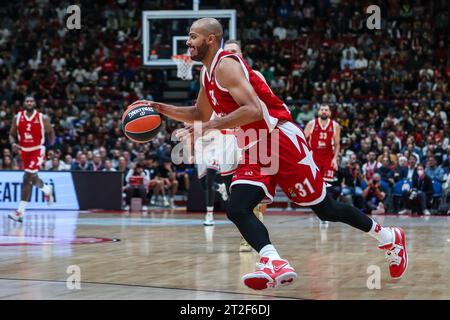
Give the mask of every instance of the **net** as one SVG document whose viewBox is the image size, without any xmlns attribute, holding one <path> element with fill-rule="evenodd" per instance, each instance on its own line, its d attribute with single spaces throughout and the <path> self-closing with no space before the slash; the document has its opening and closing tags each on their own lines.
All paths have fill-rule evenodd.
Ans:
<svg viewBox="0 0 450 320">
<path fill-rule="evenodd" d="M 172 56 L 172 60 L 176 63 L 177 69 L 177 77 L 182 79 L 183 80 L 193 80 L 192 69 L 194 63 L 189 55 L 183 55 L 176 55 Z"/>
</svg>

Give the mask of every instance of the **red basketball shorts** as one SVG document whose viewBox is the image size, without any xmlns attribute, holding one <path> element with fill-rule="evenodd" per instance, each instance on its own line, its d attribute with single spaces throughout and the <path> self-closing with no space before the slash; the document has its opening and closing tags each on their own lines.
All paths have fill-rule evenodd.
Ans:
<svg viewBox="0 0 450 320">
<path fill-rule="evenodd" d="M 38 172 L 45 158 L 45 147 L 43 146 L 39 148 L 39 149 L 31 151 L 27 151 L 21 150 L 21 152 L 20 152 L 25 172 L 35 173 Z"/>
<path fill-rule="evenodd" d="M 314 157 L 314 159 L 322 175 L 324 180 L 328 182 L 332 182 L 334 179 L 335 171 L 332 166 L 333 154 L 330 155 L 329 153 L 325 154 L 315 153 L 313 153 Z"/>
<path fill-rule="evenodd" d="M 326 186 L 321 174 L 313 159 L 312 154 L 302 130 L 292 122 L 283 122 L 276 127 L 266 138 L 262 138 L 255 144 L 244 151 L 242 159 L 233 177 L 231 187 L 240 184 L 245 184 L 259 186 L 264 190 L 266 197 L 263 202 L 272 202 L 275 194 L 276 185 L 279 185 L 285 194 L 289 197 L 291 201 L 303 206 L 313 205 L 321 202 L 324 198 L 326 194 Z"/>
</svg>

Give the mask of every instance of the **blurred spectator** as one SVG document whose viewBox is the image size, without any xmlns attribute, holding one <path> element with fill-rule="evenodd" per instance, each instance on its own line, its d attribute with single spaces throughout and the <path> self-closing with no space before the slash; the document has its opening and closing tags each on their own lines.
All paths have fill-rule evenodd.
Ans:
<svg viewBox="0 0 450 320">
<path fill-rule="evenodd" d="M 394 172 L 391 167 L 390 159 L 386 157 L 382 159 L 381 167 L 380 167 L 375 171 L 380 175 L 381 181 L 387 182 L 385 183 L 389 184 L 392 187 L 394 184 Z"/>
<path fill-rule="evenodd" d="M 402 156 L 399 159 L 398 165 L 394 167 L 394 181 L 396 182 L 402 180 L 407 179 L 409 167 L 408 166 L 408 162 L 406 157 Z"/>
<path fill-rule="evenodd" d="M 68 153 L 65 157 L 65 169 L 63 170 L 71 170 L 71 168 L 74 163 L 74 162 L 71 155 L 69 154 Z"/>
<path fill-rule="evenodd" d="M 418 157 L 416 155 L 412 154 L 409 157 L 407 179 L 412 180 L 417 174 L 416 166 L 418 161 Z"/>
<path fill-rule="evenodd" d="M 394 166 L 396 166 L 398 162 L 397 155 L 391 152 L 389 146 L 383 146 L 383 153 L 378 156 L 377 161 L 381 163 L 384 158 L 388 158 L 389 162 Z"/>
<path fill-rule="evenodd" d="M 384 201 L 387 195 L 383 191 L 381 187 L 381 176 L 377 173 L 375 173 L 372 178 L 372 179 L 368 181 L 367 186 L 363 191 L 363 195 L 365 203 L 366 213 L 369 214 L 381 214 L 385 213 Z"/>
<path fill-rule="evenodd" d="M 377 161 L 376 160 L 376 155 L 373 151 L 368 153 L 367 161 L 363 166 L 362 170 L 365 177 L 368 181 L 371 180 L 377 169 L 381 167 L 381 164 Z"/>
<path fill-rule="evenodd" d="M 431 156 L 427 159 L 427 163 L 425 171 L 426 176 L 427 176 L 432 180 L 437 181 L 441 184 L 444 180 L 444 171 L 442 168 L 438 167 L 436 161 L 435 157 Z"/>
<path fill-rule="evenodd" d="M 104 163 L 104 165 L 101 171 L 111 172 L 115 172 L 117 171 L 113 166 L 111 161 L 112 160 L 106 159 Z"/>
<path fill-rule="evenodd" d="M 408 191 L 403 191 L 403 200 L 405 209 L 399 212 L 399 214 L 403 214 L 407 213 L 410 214 L 413 210 L 417 210 L 417 213 L 420 214 L 430 215 L 430 212 L 427 208 L 432 198 L 433 191 L 433 187 L 432 180 L 426 173 L 423 165 L 419 164 L 417 167 L 417 175 L 413 177 L 412 184 L 412 189 Z"/>
<path fill-rule="evenodd" d="M 142 199 L 142 211 L 147 211 L 148 207 L 147 206 L 147 192 L 150 179 L 148 171 L 143 168 L 140 164 L 136 164 L 134 168 L 130 170 L 126 176 L 125 181 L 126 179 L 126 185 L 124 190 L 126 194 L 126 205 L 125 210 L 129 210 L 130 206 L 131 198 L 134 197 L 138 197 Z"/>
<path fill-rule="evenodd" d="M 349 161 L 347 166 L 344 168 L 339 169 L 341 170 L 343 177 L 343 181 L 342 196 L 344 200 L 348 200 L 359 209 L 364 209 L 364 202 L 363 191 L 361 187 L 364 178 L 361 171 L 361 165 L 357 162 L 357 158 L 355 154 L 352 154 Z"/>
<path fill-rule="evenodd" d="M 19 168 L 15 165 L 13 164 L 13 160 L 11 156 L 7 155 L 6 155 L 1 159 L 0 166 L 0 170 L 18 170 Z"/>
<path fill-rule="evenodd" d="M 152 157 L 149 158 L 145 159 L 146 171 L 148 171 L 150 179 L 149 184 L 149 190 L 152 190 L 152 194 L 150 204 L 155 206 L 159 201 L 161 196 L 164 206 L 169 206 L 170 204 L 166 196 L 165 184 L 161 176 L 159 169 L 158 164 L 156 159 Z"/>
<path fill-rule="evenodd" d="M 450 173 L 450 146 L 446 148 L 448 149 L 447 150 L 446 154 L 443 155 L 443 159 L 442 168 L 443 168 L 445 173 L 448 174 Z"/>
<path fill-rule="evenodd" d="M 160 176 L 163 182 L 165 187 L 169 189 L 169 203 L 171 207 L 175 207 L 174 202 L 174 196 L 177 194 L 179 183 L 176 177 L 176 173 L 172 164 L 171 160 L 165 160 L 159 169 Z"/>
<path fill-rule="evenodd" d="M 79 161 L 74 162 L 72 165 L 71 170 L 76 171 L 93 171 L 93 167 L 92 163 L 88 162 L 86 154 L 82 153 L 79 158 Z"/>
<path fill-rule="evenodd" d="M 60 160 L 58 156 L 54 156 L 51 162 L 51 166 L 48 169 L 48 170 L 53 171 L 62 171 L 66 170 L 66 165 L 61 161 Z"/>
<path fill-rule="evenodd" d="M 93 155 L 92 165 L 93 171 L 102 171 L 104 167 L 103 166 L 102 159 L 99 152 L 98 154 L 98 152 Z"/>
</svg>

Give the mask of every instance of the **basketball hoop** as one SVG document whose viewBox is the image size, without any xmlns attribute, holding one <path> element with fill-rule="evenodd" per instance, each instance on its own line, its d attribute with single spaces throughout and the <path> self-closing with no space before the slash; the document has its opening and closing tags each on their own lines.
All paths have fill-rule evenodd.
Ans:
<svg viewBox="0 0 450 320">
<path fill-rule="evenodd" d="M 192 72 L 192 68 L 194 63 L 189 55 L 185 54 L 181 54 L 183 55 L 176 55 L 172 56 L 172 59 L 175 63 L 177 67 L 177 77 L 182 79 L 183 80 L 191 80 L 193 79 Z"/>
</svg>

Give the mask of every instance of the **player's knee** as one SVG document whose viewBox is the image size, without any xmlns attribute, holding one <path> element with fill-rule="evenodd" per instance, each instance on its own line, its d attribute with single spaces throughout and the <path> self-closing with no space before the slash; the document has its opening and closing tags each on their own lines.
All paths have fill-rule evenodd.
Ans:
<svg viewBox="0 0 450 320">
<path fill-rule="evenodd" d="M 233 202 L 233 197 L 232 197 L 227 209 L 227 217 L 233 222 L 234 222 L 245 216 L 250 211 L 251 213 L 251 209 L 249 209 L 247 205 L 241 200 L 234 200 Z"/>
<path fill-rule="evenodd" d="M 336 222 L 341 221 L 341 209 L 340 204 L 329 195 L 327 195 L 323 201 L 319 204 L 311 207 L 315 214 L 323 221 L 327 221 Z"/>
</svg>

